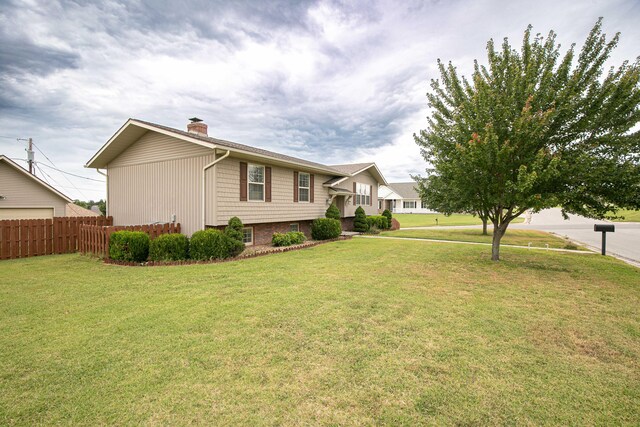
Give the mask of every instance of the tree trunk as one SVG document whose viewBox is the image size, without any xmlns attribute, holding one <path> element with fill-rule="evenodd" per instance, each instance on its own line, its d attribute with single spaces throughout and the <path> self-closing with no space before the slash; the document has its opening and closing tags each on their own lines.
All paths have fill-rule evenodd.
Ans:
<svg viewBox="0 0 640 427">
<path fill-rule="evenodd" d="M 485 217 L 481 217 L 483 224 L 483 235 L 488 235 L 487 226 L 488 228 L 488 219 Z"/>
<path fill-rule="evenodd" d="M 492 261 L 498 261 L 499 259 L 500 242 L 506 230 L 506 228 L 499 227 L 494 223 L 493 237 L 492 242 Z"/>
</svg>

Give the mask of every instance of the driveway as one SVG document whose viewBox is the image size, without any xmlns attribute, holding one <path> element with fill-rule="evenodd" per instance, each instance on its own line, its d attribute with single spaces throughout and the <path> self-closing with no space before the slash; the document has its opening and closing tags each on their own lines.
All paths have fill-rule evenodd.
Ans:
<svg viewBox="0 0 640 427">
<path fill-rule="evenodd" d="M 563 219 L 559 207 L 545 210 L 533 215 L 530 224 L 512 224 L 508 228 L 538 230 L 550 232 L 567 237 L 572 240 L 599 250 L 601 246 L 601 233 L 594 232 L 593 224 L 604 223 L 608 221 L 595 220 L 575 215 L 570 215 L 568 220 Z M 615 233 L 607 233 L 607 254 L 616 256 L 640 263 L 640 223 L 615 223 Z"/>
</svg>

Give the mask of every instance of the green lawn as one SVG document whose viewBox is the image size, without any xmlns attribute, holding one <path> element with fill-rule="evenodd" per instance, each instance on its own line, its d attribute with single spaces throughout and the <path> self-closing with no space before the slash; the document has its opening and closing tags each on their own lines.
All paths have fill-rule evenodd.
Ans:
<svg viewBox="0 0 640 427">
<path fill-rule="evenodd" d="M 640 211 L 630 210 L 625 209 L 621 209 L 616 212 L 616 215 L 625 217 L 623 218 L 625 219 L 617 219 L 613 221 L 620 222 L 640 222 Z"/>
<path fill-rule="evenodd" d="M 490 247 L 359 238 L 321 245 L 314 248 L 222 264 L 145 268 L 111 266 L 77 255 L 62 255 L 0 262 L 0 425 L 128 425 L 132 424 L 269 425 L 497 425 L 639 425 L 640 416 L 640 270 L 608 257 L 503 248 L 501 263 L 490 262 Z"/>
<path fill-rule="evenodd" d="M 434 226 L 448 226 L 471 225 L 482 225 L 482 222 L 479 218 L 469 214 L 453 214 L 449 216 L 446 216 L 442 214 L 393 214 L 393 217 L 399 221 L 401 228 L 411 227 Z M 524 218 L 516 218 L 512 223 L 524 222 Z M 436 218 L 438 221 L 436 224 Z"/>
<path fill-rule="evenodd" d="M 489 228 L 489 235 L 483 235 L 481 229 L 422 229 L 390 231 L 381 233 L 382 236 L 413 238 L 432 239 L 486 243 L 492 243 L 492 228 Z M 534 247 L 544 247 L 548 244 L 550 248 L 565 248 L 570 242 L 570 241 L 546 232 L 529 230 L 508 230 L 501 240 L 501 244 L 506 244 L 528 246 L 529 242 Z"/>
</svg>

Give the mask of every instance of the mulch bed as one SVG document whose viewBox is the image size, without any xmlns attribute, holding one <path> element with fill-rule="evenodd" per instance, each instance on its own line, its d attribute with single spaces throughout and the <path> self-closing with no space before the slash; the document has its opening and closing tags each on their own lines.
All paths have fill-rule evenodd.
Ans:
<svg viewBox="0 0 640 427">
<path fill-rule="evenodd" d="M 351 239 L 351 236 L 340 236 L 339 238 L 321 241 L 308 241 L 301 244 L 284 247 L 260 246 L 248 248 L 241 254 L 237 257 L 224 259 L 208 260 L 201 261 L 197 260 L 167 261 L 149 261 L 141 263 L 115 260 L 111 259 L 104 259 L 104 263 L 113 265 L 143 267 L 162 266 L 193 265 L 198 264 L 214 264 L 235 261 L 277 253 L 285 252 L 309 248 L 320 244 Z"/>
</svg>

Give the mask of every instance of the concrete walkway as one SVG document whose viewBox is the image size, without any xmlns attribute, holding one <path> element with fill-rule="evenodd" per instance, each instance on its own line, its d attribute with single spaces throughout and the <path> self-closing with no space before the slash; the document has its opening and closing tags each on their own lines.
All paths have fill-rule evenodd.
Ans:
<svg viewBox="0 0 640 427">
<path fill-rule="evenodd" d="M 610 223 L 609 221 L 595 220 L 576 215 L 570 215 L 568 220 L 563 219 L 560 208 L 551 208 L 532 215 L 530 224 L 521 223 L 509 225 L 509 229 L 535 230 L 550 232 L 569 239 L 581 245 L 591 249 L 599 253 L 601 249 L 601 233 L 594 232 L 593 224 Z M 640 266 L 640 223 L 627 223 L 615 222 L 615 233 L 607 233 L 607 255 L 611 255 L 636 266 Z M 417 227 L 401 228 L 402 230 L 419 229 L 444 229 L 481 228 L 479 225 L 465 226 Z"/>
<path fill-rule="evenodd" d="M 354 237 L 376 239 L 385 239 L 404 240 L 428 242 L 469 245 L 492 246 L 492 243 L 472 242 L 436 239 L 418 238 L 402 237 L 384 236 L 360 235 Z M 594 255 L 596 252 L 589 251 L 575 250 L 556 248 L 551 248 L 533 247 L 518 245 L 501 244 L 500 247 L 528 249 L 533 250 L 538 250 L 560 252 L 578 253 L 579 254 Z M 441 229 L 445 227 L 437 227 Z M 435 228 L 434 226 L 429 228 Z"/>
</svg>

